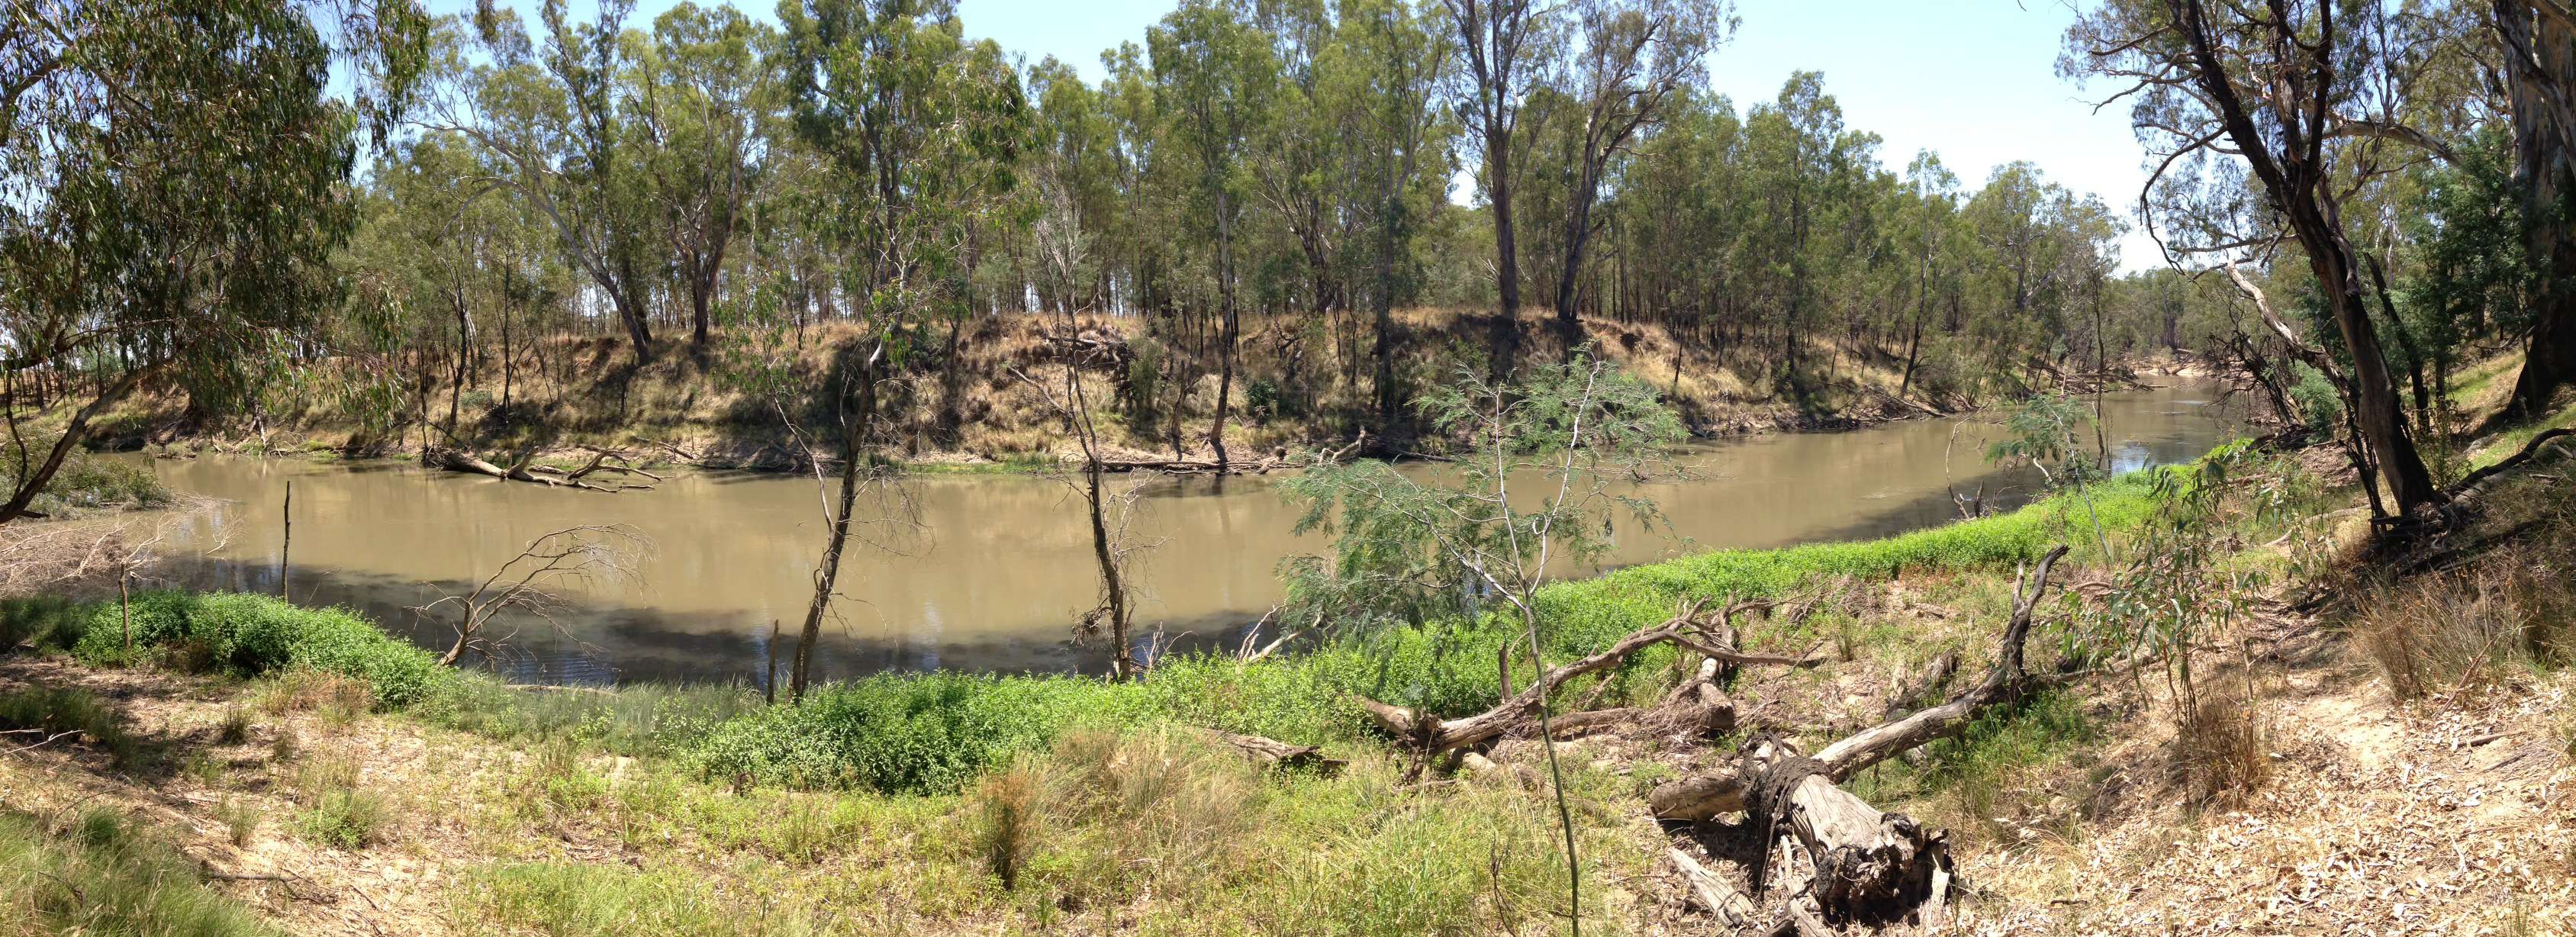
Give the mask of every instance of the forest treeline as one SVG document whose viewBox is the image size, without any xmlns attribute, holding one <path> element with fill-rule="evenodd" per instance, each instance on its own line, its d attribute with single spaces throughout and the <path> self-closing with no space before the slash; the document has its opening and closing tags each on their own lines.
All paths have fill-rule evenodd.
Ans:
<svg viewBox="0 0 2576 937">
<path fill-rule="evenodd" d="M 8 0 L 19 21 L 56 25 L 6 34 L 9 415 L 72 412 L 57 448 L 146 379 L 185 390 L 192 421 L 259 423 L 292 399 L 326 401 L 388 438 L 463 441 L 485 426 L 543 418 L 531 372 L 626 374 L 664 361 L 698 362 L 685 378 L 778 401 L 789 384 L 824 418 L 935 396 L 953 424 L 964 384 L 1012 377 L 964 371 L 972 342 L 1012 316 L 1060 330 L 1111 322 L 1117 395 L 1102 404 L 1225 463 L 1226 424 L 1248 405 L 1319 412 L 1318 426 L 1387 429 L 1437 371 L 1405 361 L 1478 359 L 1494 377 L 1587 339 L 1583 321 L 1655 326 L 1671 337 L 1676 388 L 1690 347 L 1746 376 L 1746 391 L 1799 402 L 1875 373 L 1874 393 L 1949 406 L 2025 392 L 2151 349 L 2198 351 L 2230 363 L 2287 415 L 2351 436 L 2363 464 L 2392 466 L 2401 504 L 2427 496 L 2411 439 L 2438 432 L 2447 374 L 2470 350 L 2536 342 L 2518 398 L 2538 405 L 2567 370 L 2565 149 L 2568 25 L 2551 4 L 2292 5 L 2287 21 L 2183 2 L 2106 2 L 2070 29 L 2060 70 L 2109 106 L 2131 106 L 2155 181 L 2145 193 L 2076 194 L 2024 161 L 1966 180 L 1934 153 L 1894 154 L 1844 119 L 1821 74 L 1797 72 L 1773 95 L 1742 103 L 1710 86 L 1706 65 L 1740 28 L 1729 4 L 1707 0 L 1190 0 L 1101 59 L 1101 79 L 980 40 L 943 0 L 804 0 L 780 5 L 775 26 L 736 9 L 683 3 L 647 21 L 616 1 L 581 21 L 558 2 L 433 18 L 414 8 L 268 2 L 78 4 Z M 2118 239 L 2143 223 L 2171 263 L 2124 274 Z M 1397 324 L 1412 306 L 1468 311 L 1445 335 Z M 846 341 L 828 364 L 795 369 L 809 328 Z M 606 335 L 619 353 L 574 360 L 561 341 Z M 553 398 L 607 388 L 551 383 Z M 1270 339 L 1248 354 L 1248 321 Z"/>
</svg>

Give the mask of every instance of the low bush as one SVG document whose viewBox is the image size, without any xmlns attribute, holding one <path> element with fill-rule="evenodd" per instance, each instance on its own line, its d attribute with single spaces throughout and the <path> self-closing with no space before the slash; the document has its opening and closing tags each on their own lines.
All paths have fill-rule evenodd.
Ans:
<svg viewBox="0 0 2576 937">
<path fill-rule="evenodd" d="M 724 722 L 691 749 L 687 758 L 708 777 L 748 777 L 759 782 L 796 787 L 864 787 L 891 793 L 950 793 L 1017 753 L 1047 747 L 1059 730 L 1077 720 L 1128 721 L 1139 711 L 1137 687 L 1073 677 L 996 677 L 949 673 L 883 675 L 818 688 L 799 705 L 771 707 Z"/>
<path fill-rule="evenodd" d="M 295 666 L 364 681 L 372 687 L 376 706 L 389 709 L 408 705 L 449 675 L 429 652 L 389 635 L 358 613 L 344 609 L 305 609 L 272 597 L 238 593 L 201 593 L 154 591 L 136 595 L 127 610 L 112 602 L 93 605 L 88 622 L 73 649 L 74 656 L 91 663 L 139 663 L 161 648 L 203 646 L 213 666 L 241 676 L 256 676 Z"/>
</svg>

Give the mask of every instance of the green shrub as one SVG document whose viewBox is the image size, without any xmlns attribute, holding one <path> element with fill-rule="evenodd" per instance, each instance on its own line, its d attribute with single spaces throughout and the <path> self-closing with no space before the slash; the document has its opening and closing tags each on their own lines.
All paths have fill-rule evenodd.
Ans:
<svg viewBox="0 0 2576 937">
<path fill-rule="evenodd" d="M 1141 714 L 1136 685 L 1113 685 L 1076 677 L 995 677 L 948 673 L 880 675 L 817 689 L 799 705 L 771 707 L 724 723 L 693 748 L 688 757 L 704 775 L 721 778 L 747 776 L 760 782 L 800 787 L 863 787 L 890 793 L 951 793 L 1012 754 L 1048 746 L 1058 731 L 1075 720 L 1128 721 Z"/>
<path fill-rule="evenodd" d="M 344 609 L 305 609 L 272 597 L 240 593 L 195 593 L 153 590 L 133 597 L 130 623 L 116 602 L 95 605 L 72 653 L 90 663 L 137 663 L 159 648 L 203 645 L 213 665 L 239 676 L 257 676 L 295 665 L 366 681 L 374 690 L 377 706 L 389 709 L 410 705 L 447 676 L 432 654 L 386 633 L 357 613 Z"/>
<path fill-rule="evenodd" d="M 2343 404 L 2340 394 L 2329 380 L 2314 367 L 2302 362 L 2293 362 L 2293 369 L 2298 379 L 2287 390 L 2287 395 L 2300 411 L 2307 430 L 2313 436 L 2329 436 L 2342 416 Z"/>
</svg>

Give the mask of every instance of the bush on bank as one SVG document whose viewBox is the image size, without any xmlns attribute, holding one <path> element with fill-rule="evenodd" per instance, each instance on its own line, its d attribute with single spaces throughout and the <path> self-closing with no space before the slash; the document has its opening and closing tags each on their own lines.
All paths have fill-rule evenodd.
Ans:
<svg viewBox="0 0 2576 937">
<path fill-rule="evenodd" d="M 91 664 L 130 664 L 158 658 L 192 670 L 217 670 L 248 678 L 299 665 L 369 682 L 380 709 L 398 709 L 417 701 L 437 683 L 452 678 L 431 653 L 389 634 L 358 613 L 342 608 L 307 609 L 264 595 L 156 590 L 135 595 L 129 603 L 102 602 L 92 606 L 68 645 L 74 657 Z"/>
</svg>

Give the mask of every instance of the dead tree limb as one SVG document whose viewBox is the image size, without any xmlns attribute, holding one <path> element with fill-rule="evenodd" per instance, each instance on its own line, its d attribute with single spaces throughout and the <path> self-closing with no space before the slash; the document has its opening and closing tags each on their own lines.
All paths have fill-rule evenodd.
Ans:
<svg viewBox="0 0 2576 937">
<path fill-rule="evenodd" d="M 1535 682 L 1487 711 L 1456 719 L 1439 719 L 1411 709 L 1356 696 L 1352 697 L 1378 726 L 1425 757 L 1485 742 L 1506 734 L 1536 716 L 1542 701 L 1571 679 L 1620 665 L 1636 652 L 1670 642 L 1721 663 L 1813 667 L 1828 659 L 1820 650 L 1797 657 L 1739 650 L 1733 645 L 1731 620 L 1748 610 L 1770 607 L 1768 600 L 1751 600 L 1730 605 L 1719 613 L 1714 624 L 1705 624 L 1699 619 L 1704 600 L 1685 600 L 1677 614 L 1661 625 L 1632 634 L 1603 651 L 1562 666 L 1549 669 L 1544 680 Z M 1699 716 L 1704 724 L 1734 725 L 1734 706 L 1721 694 L 1704 699 L 1694 696 L 1710 709 Z M 1600 721 L 1582 714 L 1568 715 L 1582 727 L 1591 727 Z"/>
<path fill-rule="evenodd" d="M 1236 751 L 1248 759 L 1265 766 L 1287 768 L 1312 768 L 1328 776 L 1336 773 L 1348 763 L 1343 760 L 1325 756 L 1319 747 L 1294 745 L 1263 737 L 1239 734 L 1213 729 L 1201 729 L 1207 737 Z"/>
<path fill-rule="evenodd" d="M 592 587 L 641 579 L 640 564 L 651 543 L 641 533 L 623 525 L 584 525 L 550 532 L 531 541 L 521 553 L 501 565 L 467 594 L 446 596 L 410 610 L 429 617 L 445 606 L 455 605 L 461 618 L 454 624 L 456 640 L 440 660 L 440 665 L 453 665 L 469 647 L 489 646 L 482 629 L 498 614 L 515 608 L 549 621 L 562 601 L 550 590 L 564 585 Z"/>
<path fill-rule="evenodd" d="M 1908 920 L 1930 925 L 1944 914 L 1953 875 L 1945 832 L 1926 829 L 1905 814 L 1883 812 L 1836 786 L 1858 771 L 1931 740 L 1960 732 L 1983 709 L 2020 700 L 2037 688 L 2078 675 L 2070 671 L 2034 676 L 2025 669 L 2023 652 L 2036 608 L 2055 563 L 2068 551 L 2062 546 L 2052 549 L 2017 586 L 2014 611 L 2000 643 L 1997 662 L 1981 683 L 1944 703 L 1844 738 L 1808 758 L 1783 741 L 1763 734 L 1750 741 L 1734 763 L 1660 786 L 1649 794 L 1649 807 L 1660 820 L 1698 820 L 1743 810 L 1764 832 L 1765 853 L 1781 837 L 1793 838 L 1812 865 L 1807 885 L 1827 922 L 1877 924 Z M 1767 869 L 1757 862 L 1750 889 L 1758 897 L 1766 888 Z"/>
<path fill-rule="evenodd" d="M 1959 732 L 1979 709 L 2019 699 L 2033 689 L 2069 678 L 2067 674 L 2032 675 L 2023 668 L 2023 647 L 2038 600 L 2056 561 L 2066 553 L 2065 546 L 2053 548 L 2017 587 L 2014 613 L 2002 637 L 1998 662 L 1982 682 L 1943 704 L 1894 719 L 1831 744 L 1815 757 L 1822 775 L 1838 782 L 1901 751 Z M 1698 820 L 1743 810 L 1748 780 L 1732 765 L 1660 785 L 1649 795 L 1650 805 L 1658 819 Z"/>
</svg>

